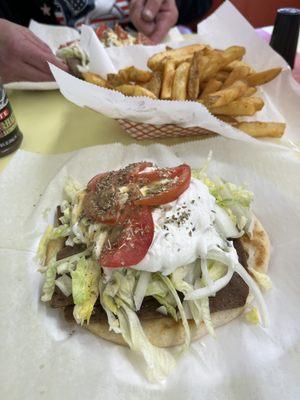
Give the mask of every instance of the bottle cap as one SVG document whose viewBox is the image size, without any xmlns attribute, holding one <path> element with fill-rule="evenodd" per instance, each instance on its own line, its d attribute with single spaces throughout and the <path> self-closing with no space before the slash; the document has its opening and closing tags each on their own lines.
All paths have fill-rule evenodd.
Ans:
<svg viewBox="0 0 300 400">
<path fill-rule="evenodd" d="M 296 54 L 299 34 L 300 16 L 300 9 L 296 8 L 282 8 L 278 9 L 274 27 L 273 32 L 270 43 L 270 46 L 285 59 L 288 64 L 293 68 Z"/>
</svg>

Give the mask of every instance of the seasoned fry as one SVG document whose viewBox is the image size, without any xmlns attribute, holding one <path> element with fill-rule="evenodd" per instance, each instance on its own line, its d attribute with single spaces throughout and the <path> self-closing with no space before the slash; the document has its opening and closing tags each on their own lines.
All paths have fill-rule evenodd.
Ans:
<svg viewBox="0 0 300 400">
<path fill-rule="evenodd" d="M 118 75 L 119 73 L 120 78 L 124 83 L 127 82 L 133 82 L 144 83 L 148 82 L 151 78 L 152 77 L 152 73 L 151 72 L 142 70 L 135 67 L 131 66 L 126 68 L 119 70 Z"/>
<path fill-rule="evenodd" d="M 223 70 L 226 71 L 230 72 L 234 69 L 243 66 L 245 66 L 249 68 L 251 73 L 256 71 L 253 68 L 245 62 L 241 60 L 235 60 L 223 67 Z"/>
<path fill-rule="evenodd" d="M 213 51 L 211 51 L 208 55 L 203 57 L 208 57 L 209 59 L 205 66 L 206 68 L 202 71 L 201 76 L 201 80 L 199 81 L 208 80 L 214 76 L 222 67 L 223 63 L 223 56 L 221 52 Z"/>
<path fill-rule="evenodd" d="M 249 116 L 254 115 L 257 110 L 256 102 L 252 100 L 255 98 L 249 97 L 244 97 L 236 100 L 226 105 L 219 107 L 209 107 L 209 109 L 213 114 L 218 115 L 229 115 L 234 117 L 237 116 Z"/>
<path fill-rule="evenodd" d="M 222 82 L 218 80 L 214 79 L 209 79 L 211 80 L 207 81 L 203 87 L 203 90 L 200 97 L 202 99 L 206 96 L 211 93 L 216 92 L 221 88 L 222 84 Z"/>
<path fill-rule="evenodd" d="M 163 75 L 163 79 L 161 91 L 161 99 L 171 99 L 172 93 L 172 89 L 175 72 L 175 65 L 173 61 L 169 60 L 165 63 L 164 68 Z"/>
<path fill-rule="evenodd" d="M 208 94 L 204 99 L 205 103 L 208 107 L 212 106 L 216 107 L 220 107 L 232 102 L 233 101 L 242 96 L 245 94 L 248 88 L 247 84 L 242 81 L 236 81 L 230 86 L 226 88 L 213 93 Z"/>
<path fill-rule="evenodd" d="M 240 66 L 233 69 L 227 78 L 224 83 L 224 88 L 228 87 L 234 83 L 236 81 L 245 79 L 250 73 L 250 67 L 246 66 Z"/>
<path fill-rule="evenodd" d="M 119 74 L 109 73 L 111 74 L 107 74 L 107 81 L 108 87 L 114 88 L 123 84 L 127 82 L 125 81 L 124 83 L 124 79 L 121 78 Z"/>
<path fill-rule="evenodd" d="M 239 60 L 244 56 L 245 52 L 246 52 L 244 47 L 236 46 L 232 46 L 228 48 L 223 52 L 223 67 L 231 63 L 232 61 Z"/>
<path fill-rule="evenodd" d="M 236 126 L 234 125 L 238 124 L 238 122 L 234 117 L 227 115 L 218 115 L 218 118 L 224 122 L 225 122 L 231 125 Z"/>
<path fill-rule="evenodd" d="M 170 58 L 166 57 L 162 62 L 162 67 L 163 69 L 164 65 L 169 59 L 173 61 L 175 66 L 176 67 L 180 65 L 181 63 L 186 62 L 191 62 L 193 58 L 193 54 L 189 54 L 187 55 L 179 55 L 173 58 Z"/>
<path fill-rule="evenodd" d="M 176 49 L 169 50 L 158 53 L 149 58 L 147 65 L 151 70 L 155 70 L 159 68 L 161 63 L 165 58 L 172 59 L 180 58 L 192 54 L 197 51 L 204 49 L 206 46 L 202 44 L 194 44 L 196 45 L 191 45 Z"/>
<path fill-rule="evenodd" d="M 152 77 L 149 82 L 146 83 L 142 86 L 145 88 L 150 91 L 158 98 L 160 97 L 160 94 L 162 82 L 162 72 L 160 71 L 154 71 Z"/>
<path fill-rule="evenodd" d="M 249 101 L 251 101 L 254 105 L 256 109 L 256 111 L 258 111 L 262 109 L 264 105 L 264 101 L 260 98 L 258 97 L 247 97 L 244 99 L 249 99 Z"/>
<path fill-rule="evenodd" d="M 81 74 L 85 81 L 89 82 L 101 87 L 107 87 L 107 81 L 97 74 L 89 72 L 82 72 Z"/>
<path fill-rule="evenodd" d="M 239 129 L 243 131 L 249 135 L 253 137 L 266 137 L 279 138 L 283 135 L 285 130 L 286 124 L 282 123 L 266 122 L 240 122 L 235 126 Z"/>
<path fill-rule="evenodd" d="M 247 97 L 251 96 L 257 92 L 257 89 L 254 87 L 249 87 L 245 93 L 244 93 L 243 97 Z"/>
<path fill-rule="evenodd" d="M 175 72 L 172 90 L 172 99 L 175 100 L 186 100 L 187 94 L 187 89 L 189 74 L 190 67 L 190 63 L 186 62 L 181 64 L 177 67 L 177 68 Z"/>
<path fill-rule="evenodd" d="M 222 70 L 221 70 L 217 72 L 214 78 L 222 82 L 226 82 L 225 81 L 228 77 L 229 76 L 229 72 Z"/>
<path fill-rule="evenodd" d="M 127 96 L 143 96 L 148 97 L 153 99 L 157 99 L 157 98 L 153 93 L 146 89 L 138 85 L 134 85 L 125 84 L 118 86 L 114 89 L 116 90 Z"/>
<path fill-rule="evenodd" d="M 249 85 L 250 86 L 255 86 L 262 85 L 272 80 L 281 72 L 282 68 L 275 68 L 271 69 L 251 74 L 247 77 L 247 81 Z"/>
<path fill-rule="evenodd" d="M 202 76 L 206 66 L 208 65 L 209 59 L 208 57 L 203 55 L 203 51 L 202 50 L 194 53 L 191 65 L 189 74 L 188 87 L 188 98 L 194 100 L 198 98 L 199 92 L 199 86 L 202 79 Z"/>
</svg>

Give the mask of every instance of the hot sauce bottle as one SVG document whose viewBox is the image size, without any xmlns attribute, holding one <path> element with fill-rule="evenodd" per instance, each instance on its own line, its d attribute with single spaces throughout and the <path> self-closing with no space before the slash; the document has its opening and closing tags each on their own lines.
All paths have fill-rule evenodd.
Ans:
<svg viewBox="0 0 300 400">
<path fill-rule="evenodd" d="M 11 106 L 6 95 L 4 88 L 0 80 L 0 157 L 3 157 L 11 153 L 19 148 L 22 142 L 23 136 L 17 124 L 16 119 Z"/>
</svg>

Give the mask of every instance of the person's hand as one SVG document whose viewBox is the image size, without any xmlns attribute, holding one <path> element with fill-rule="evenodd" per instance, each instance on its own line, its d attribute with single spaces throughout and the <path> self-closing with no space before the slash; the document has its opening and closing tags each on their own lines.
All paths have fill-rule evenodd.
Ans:
<svg viewBox="0 0 300 400">
<path fill-rule="evenodd" d="M 138 30 L 147 36 L 155 43 L 160 42 L 165 36 L 171 27 L 174 26 L 178 18 L 178 12 L 175 0 L 131 0 L 130 5 L 130 18 L 132 22 Z"/>
<path fill-rule="evenodd" d="M 67 71 L 66 64 L 55 56 L 47 45 L 37 37 L 29 30 L 29 29 L 0 18 L 0 76 L 4 84 L 5 83 L 20 81 L 53 81 L 54 79 L 48 66 L 47 61 Z"/>
</svg>

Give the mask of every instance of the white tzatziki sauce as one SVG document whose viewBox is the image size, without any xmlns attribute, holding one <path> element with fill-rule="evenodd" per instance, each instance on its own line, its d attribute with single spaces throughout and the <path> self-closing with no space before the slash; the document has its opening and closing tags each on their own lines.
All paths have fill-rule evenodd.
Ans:
<svg viewBox="0 0 300 400">
<path fill-rule="evenodd" d="M 215 214 L 215 198 L 210 194 L 206 185 L 198 179 L 192 178 L 188 189 L 175 201 L 158 207 L 153 210 L 154 228 L 155 226 L 153 241 L 146 255 L 143 260 L 132 268 L 145 271 L 154 272 L 158 271 L 167 276 L 179 267 L 193 262 L 198 258 L 206 258 L 207 252 L 218 247 L 224 247 L 224 240 L 219 234 L 214 226 Z"/>
</svg>

